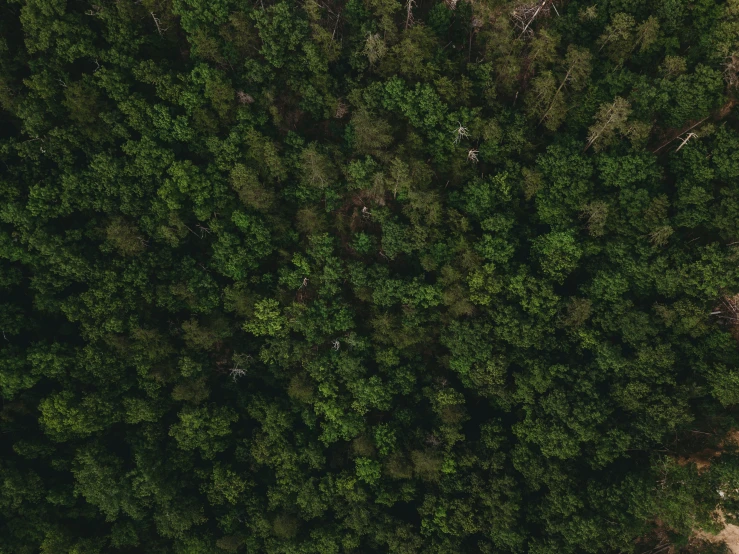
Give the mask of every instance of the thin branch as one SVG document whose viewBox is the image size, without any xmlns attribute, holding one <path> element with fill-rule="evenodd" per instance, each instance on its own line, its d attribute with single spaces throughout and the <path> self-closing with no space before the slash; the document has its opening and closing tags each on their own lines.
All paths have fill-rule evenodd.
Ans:
<svg viewBox="0 0 739 554">
<path fill-rule="evenodd" d="M 407 0 L 405 5 L 406 9 L 406 16 L 405 29 L 407 29 L 415 23 L 414 18 L 412 10 L 416 3 L 415 0 Z"/>
<path fill-rule="evenodd" d="M 707 120 L 711 116 L 707 116 L 707 117 L 692 125 L 688 128 L 680 132 L 679 134 L 660 146 L 655 150 L 652 151 L 652 153 L 657 153 L 663 148 L 668 145 L 675 140 L 681 135 L 686 132 L 690 131 Z"/>
<path fill-rule="evenodd" d="M 462 125 L 459 121 L 458 123 L 458 127 L 455 132 L 456 132 L 456 136 L 454 142 L 455 144 L 459 144 L 462 138 L 468 138 L 469 136 L 468 129 L 462 126 Z"/>
<path fill-rule="evenodd" d="M 152 17 L 154 21 L 159 35 L 162 36 L 162 32 L 167 30 L 167 28 L 161 26 L 161 22 L 159 18 L 158 19 L 154 13 L 155 12 L 149 12 Z"/>
<path fill-rule="evenodd" d="M 549 6 L 546 5 L 552 1 L 550 0 L 544 0 L 538 5 L 530 5 L 520 6 L 513 12 L 513 16 L 519 23 L 519 25 L 524 25 L 518 39 L 529 31 L 529 27 L 530 27 L 543 9 L 548 13 Z M 528 16 L 533 9 L 533 13 L 529 18 Z"/>
<path fill-rule="evenodd" d="M 558 95 L 565 84 L 570 75 L 572 70 L 572 65 L 568 70 L 565 76 L 555 94 L 552 98 L 549 106 L 544 114 L 538 123 L 539 126 L 543 122 L 550 111 Z"/>
<path fill-rule="evenodd" d="M 686 143 L 692 139 L 692 138 L 697 137 L 696 133 L 689 133 L 676 150 L 676 152 L 680 150 Z"/>
<path fill-rule="evenodd" d="M 585 151 L 600 137 L 611 121 L 615 115 L 615 103 L 610 110 L 611 114 L 609 118 L 606 122 L 601 128 L 588 142 L 584 150 Z"/>
</svg>

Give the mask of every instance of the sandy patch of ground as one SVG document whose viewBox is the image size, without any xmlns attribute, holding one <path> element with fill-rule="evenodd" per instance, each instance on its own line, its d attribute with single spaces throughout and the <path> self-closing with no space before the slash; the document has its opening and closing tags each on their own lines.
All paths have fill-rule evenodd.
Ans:
<svg viewBox="0 0 739 554">
<path fill-rule="evenodd" d="M 701 539 L 715 543 L 724 542 L 727 546 L 732 554 L 739 554 L 739 526 L 731 524 L 727 524 L 725 528 L 717 535 L 710 535 L 699 531 L 696 536 Z"/>
<path fill-rule="evenodd" d="M 729 524 L 725 528 L 716 538 L 725 542 L 733 554 L 739 554 L 739 526 Z"/>
</svg>

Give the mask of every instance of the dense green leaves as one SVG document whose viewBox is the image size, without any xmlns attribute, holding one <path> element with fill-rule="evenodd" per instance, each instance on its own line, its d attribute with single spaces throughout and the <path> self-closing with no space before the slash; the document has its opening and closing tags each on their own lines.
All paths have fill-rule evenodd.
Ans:
<svg viewBox="0 0 739 554">
<path fill-rule="evenodd" d="M 539 553 L 699 551 L 695 531 L 719 532 L 717 511 L 735 521 L 739 475 L 733 435 L 739 392 L 739 188 L 737 106 L 739 10 L 736 0 L 543 2 L 353 0 L 258 2 L 183 0 L 88 3 L 0 0 L 0 489 L 0 553 L 205 553 L 476 552 Z"/>
</svg>

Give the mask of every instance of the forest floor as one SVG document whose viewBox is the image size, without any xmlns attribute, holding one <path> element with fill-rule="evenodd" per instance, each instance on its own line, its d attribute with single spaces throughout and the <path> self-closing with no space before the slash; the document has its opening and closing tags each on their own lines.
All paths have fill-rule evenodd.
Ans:
<svg viewBox="0 0 739 554">
<path fill-rule="evenodd" d="M 728 524 L 725 528 L 716 538 L 720 540 L 724 541 L 733 554 L 739 554 L 739 526 Z"/>
<path fill-rule="evenodd" d="M 732 524 L 726 524 L 723 530 L 717 535 L 711 535 L 702 531 L 697 532 L 697 537 L 716 543 L 724 542 L 732 554 L 739 554 L 739 526 Z M 709 466 L 713 457 L 721 455 L 721 450 L 714 450 L 709 450 L 699 453 L 695 456 L 684 460 L 685 463 L 690 462 L 695 462 L 699 469 L 703 469 Z M 739 445 L 739 430 L 734 430 L 728 434 L 725 440 Z"/>
<path fill-rule="evenodd" d="M 717 535 L 713 535 L 700 531 L 696 535 L 700 538 L 715 543 L 724 542 L 732 554 L 739 554 L 739 526 L 731 524 L 727 524 L 723 530 Z"/>
</svg>

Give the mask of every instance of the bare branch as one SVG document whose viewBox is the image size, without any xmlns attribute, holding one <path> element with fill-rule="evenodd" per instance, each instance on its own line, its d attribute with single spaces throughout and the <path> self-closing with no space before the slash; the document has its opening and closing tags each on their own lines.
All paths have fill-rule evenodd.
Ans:
<svg viewBox="0 0 739 554">
<path fill-rule="evenodd" d="M 518 39 L 525 35 L 529 36 L 534 33 L 530 28 L 538 16 L 549 16 L 552 5 L 552 0 L 542 0 L 533 3 L 520 5 L 515 8 L 512 13 L 512 17 L 516 23 L 516 27 L 520 28 L 521 32 Z"/>
<path fill-rule="evenodd" d="M 692 138 L 697 137 L 696 133 L 692 132 L 688 133 L 685 139 L 683 139 L 681 143 L 676 150 L 676 152 L 678 151 L 689 142 Z"/>
<path fill-rule="evenodd" d="M 335 119 L 340 119 L 344 117 L 348 112 L 348 107 L 345 103 L 340 100 L 337 105 L 334 115 Z"/>
<path fill-rule="evenodd" d="M 246 370 L 239 367 L 236 363 L 230 370 L 229 368 L 229 372 L 234 381 L 238 380 L 237 379 L 246 375 Z"/>
<path fill-rule="evenodd" d="M 405 5 L 406 9 L 406 16 L 405 29 L 407 29 L 415 23 L 412 11 L 416 4 L 415 0 L 407 0 Z"/>
<path fill-rule="evenodd" d="M 454 142 L 455 144 L 459 144 L 462 138 L 468 138 L 469 136 L 468 130 L 464 127 L 458 121 L 458 127 L 455 132 L 456 132 L 456 136 Z"/>
<path fill-rule="evenodd" d="M 238 91 L 237 96 L 239 103 L 244 104 L 251 104 L 255 102 L 255 99 L 249 94 L 243 91 Z"/>
<path fill-rule="evenodd" d="M 199 224 L 197 224 L 196 227 L 200 229 L 201 233 L 200 234 L 200 238 L 203 238 L 205 234 L 210 234 L 211 232 L 212 231 L 208 228 Z"/>
<path fill-rule="evenodd" d="M 722 299 L 723 308 L 720 318 L 728 321 L 733 324 L 739 324 L 739 295 L 732 297 L 724 296 Z"/>
<path fill-rule="evenodd" d="M 693 129 L 697 127 L 707 120 L 710 116 L 707 117 L 692 125 L 668 141 L 664 143 L 656 149 L 651 152 L 653 153 L 657 153 L 663 148 L 668 145 L 675 140 L 681 135 L 685 132 L 691 131 Z"/>
<path fill-rule="evenodd" d="M 739 86 L 739 53 L 736 52 L 727 57 L 727 60 L 724 65 L 724 79 L 729 87 L 735 87 Z"/>
<path fill-rule="evenodd" d="M 155 12 L 149 12 L 152 17 L 154 21 L 159 35 L 162 36 L 163 31 L 167 31 L 167 28 L 161 26 L 161 22 L 159 18 L 158 19 L 154 13 Z"/>
</svg>

